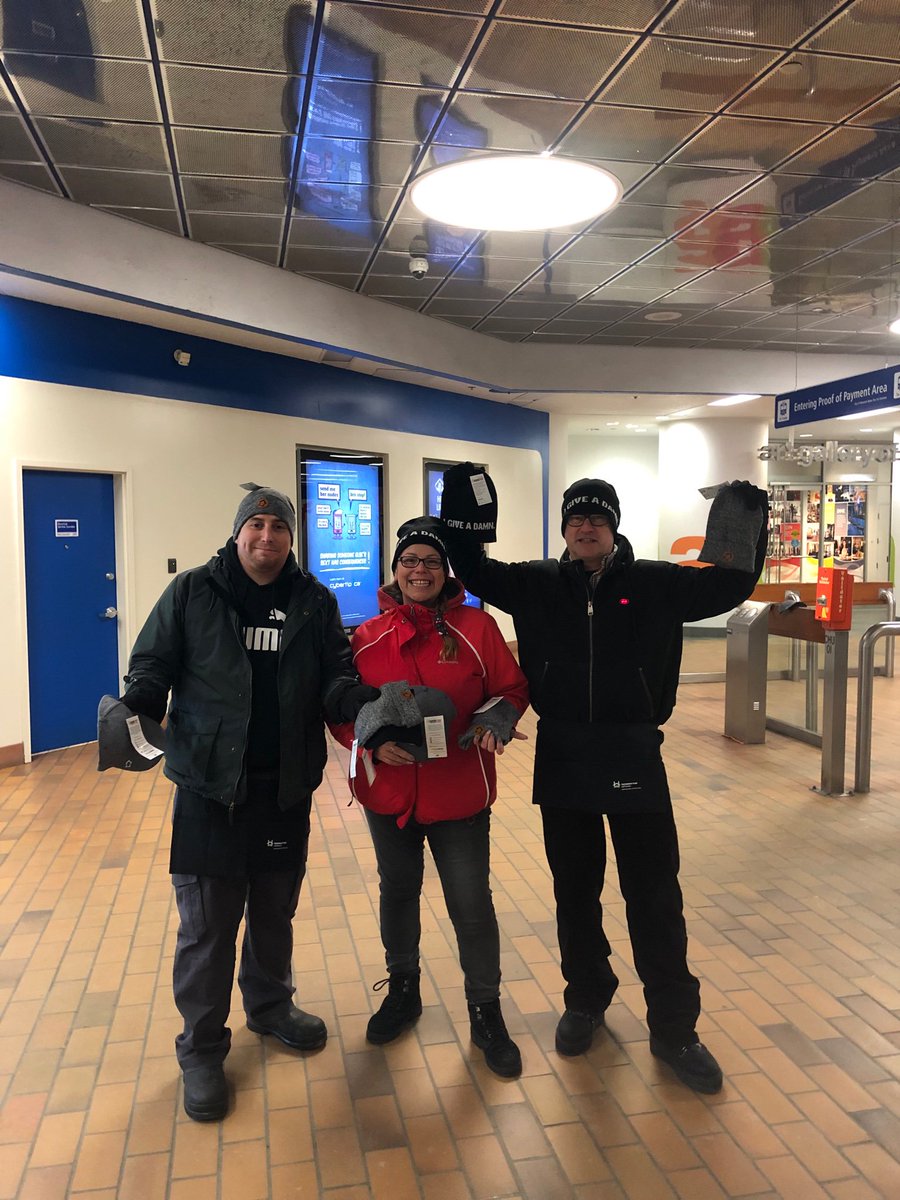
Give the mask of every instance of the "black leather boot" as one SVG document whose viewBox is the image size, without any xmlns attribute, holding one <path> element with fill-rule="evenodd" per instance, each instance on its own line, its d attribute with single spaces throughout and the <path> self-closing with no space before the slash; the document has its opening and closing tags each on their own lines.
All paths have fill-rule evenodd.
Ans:
<svg viewBox="0 0 900 1200">
<path fill-rule="evenodd" d="M 389 990 L 378 1011 L 370 1018 L 367 1028 L 366 1037 L 369 1042 L 375 1044 L 385 1044 L 395 1039 L 407 1028 L 417 1021 L 422 1012 L 420 992 L 420 971 L 409 973 L 391 973 L 388 978 L 375 984 L 373 990 L 380 990 L 385 984 L 389 984 Z"/>
<path fill-rule="evenodd" d="M 184 1105 L 185 1111 L 192 1120 L 203 1122 L 218 1121 L 224 1118 L 228 1109 L 228 1090 L 224 1071 L 221 1065 L 188 1068 L 183 1074 Z"/>
<path fill-rule="evenodd" d="M 518 1048 L 509 1035 L 501 1012 L 499 999 L 484 1004 L 468 1004 L 471 1028 L 471 1037 L 474 1044 L 484 1051 L 486 1064 L 496 1074 L 505 1078 L 514 1078 L 520 1076 L 522 1069 L 521 1055 Z"/>
</svg>

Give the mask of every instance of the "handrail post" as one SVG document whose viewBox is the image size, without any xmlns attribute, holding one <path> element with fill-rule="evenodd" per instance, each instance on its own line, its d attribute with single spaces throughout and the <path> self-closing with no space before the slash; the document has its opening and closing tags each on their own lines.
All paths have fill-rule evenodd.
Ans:
<svg viewBox="0 0 900 1200">
<path fill-rule="evenodd" d="M 861 636 L 859 647 L 858 687 L 854 792 L 867 793 L 870 789 L 872 722 L 874 687 L 874 663 L 875 645 L 879 638 L 886 636 L 892 641 L 900 632 L 900 622 L 895 620 L 871 625 Z"/>
<path fill-rule="evenodd" d="M 893 589 L 880 589 L 879 598 L 884 601 L 887 607 L 887 622 L 893 622 L 896 618 L 896 602 Z M 887 637 L 885 648 L 885 662 L 884 673 L 887 678 L 894 678 L 894 637 Z"/>
</svg>

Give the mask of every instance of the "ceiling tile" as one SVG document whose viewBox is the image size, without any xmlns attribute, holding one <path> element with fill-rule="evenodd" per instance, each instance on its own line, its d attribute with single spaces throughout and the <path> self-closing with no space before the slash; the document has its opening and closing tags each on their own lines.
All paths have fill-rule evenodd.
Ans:
<svg viewBox="0 0 900 1200">
<path fill-rule="evenodd" d="M 661 32 L 692 37 L 708 38 L 718 42 L 785 47 L 791 46 L 815 27 L 839 6 L 839 0 L 805 0 L 801 3 L 761 3 L 757 0 L 727 0 L 726 4 L 713 0 L 684 0 L 659 26 Z"/>
<path fill-rule="evenodd" d="M 629 104 L 712 113 L 721 107 L 771 64 L 777 57 L 776 52 L 743 45 L 720 46 L 702 42 L 651 37 L 598 98 L 607 103 Z"/>
<path fill-rule="evenodd" d="M 0 177 L 58 195 L 60 191 L 46 166 L 36 163 L 10 163 L 0 162 Z"/>
<path fill-rule="evenodd" d="M 816 175 L 840 179 L 871 179 L 900 167 L 900 130 L 878 132 L 871 129 L 855 127 L 843 127 L 829 134 L 814 145 L 802 151 L 782 165 L 784 170 L 794 173 Z"/>
<path fill-rule="evenodd" d="M 850 119 L 851 125 L 877 126 L 885 128 L 900 129 L 900 88 L 892 92 Z"/>
<path fill-rule="evenodd" d="M 113 120 L 130 120 L 156 122 L 160 120 L 152 69 L 150 63 L 83 58 L 71 58 L 5 53 L 4 64 L 30 112 L 35 115 L 90 117 Z"/>
<path fill-rule="evenodd" d="M 294 140 L 284 135 L 203 130 L 184 128 L 174 128 L 173 133 L 180 170 L 184 173 L 232 176 L 285 179 L 290 168 Z"/>
<path fill-rule="evenodd" d="M 360 221 L 381 222 L 389 215 L 400 191 L 395 187 L 383 187 L 367 186 L 357 183 L 326 183 L 319 180 L 309 180 L 299 179 L 294 194 L 294 207 L 296 215 L 310 215 L 338 221 Z"/>
<path fill-rule="evenodd" d="M 284 214 L 286 199 L 286 185 L 284 181 L 183 175 L 181 181 L 187 211 L 200 212 L 252 213 L 275 215 Z"/>
<path fill-rule="evenodd" d="M 874 58 L 900 60 L 900 28 L 895 0 L 856 0 L 853 4 L 837 16 L 817 35 L 808 44 L 808 49 L 836 53 L 857 54 Z"/>
<path fill-rule="evenodd" d="M 291 122 L 289 128 L 284 114 L 291 108 L 283 102 L 293 89 L 303 89 L 303 80 L 275 74 L 167 64 L 163 68 L 171 120 L 176 125 L 281 132 L 293 132 L 297 122 Z"/>
<path fill-rule="evenodd" d="M 800 52 L 774 70 L 754 88 L 730 106 L 729 112 L 747 115 L 778 117 L 816 121 L 838 121 L 846 119 L 896 85 L 898 73 L 894 64 L 870 62 L 863 66 L 842 58 Z"/>
<path fill-rule="evenodd" d="M 561 142 L 559 151 L 564 154 L 591 159 L 610 159 L 654 163 L 666 158 L 705 118 L 702 114 L 682 112 L 671 110 L 600 104 L 591 106 L 577 125 Z"/>
<path fill-rule="evenodd" d="M 463 81 L 466 90 L 588 100 L 604 78 L 634 40 L 627 35 L 549 25 L 535 25 L 498 20 L 492 23 Z"/>
<path fill-rule="evenodd" d="M 204 243 L 214 243 L 270 245 L 279 245 L 284 222 L 279 217 L 251 214 L 195 213 L 189 215 L 190 234 L 193 238 Z"/>
<path fill-rule="evenodd" d="M 42 157 L 29 134 L 25 123 L 16 113 L 1 113 L 0 118 L 0 161 L 42 162 Z"/>
<path fill-rule="evenodd" d="M 381 224 L 368 221 L 335 221 L 317 217 L 299 217 L 295 216 L 291 223 L 289 242 L 290 246 L 318 246 L 353 249 L 372 248 L 381 230 Z"/>
<path fill-rule="evenodd" d="M 140 6 L 133 0 L 81 0 L 69 5 L 39 4 L 34 0 L 24 0 L 4 5 L 0 21 L 0 48 L 48 55 L 103 56 L 133 58 L 146 57 L 146 50 Z"/>
<path fill-rule="evenodd" d="M 417 145 L 310 137 L 304 141 L 298 178 L 305 181 L 328 183 L 349 183 L 353 181 L 397 188 L 405 182 L 418 153 Z"/>
<path fill-rule="evenodd" d="M 373 4 L 326 4 L 315 67 L 316 74 L 328 77 L 420 85 L 424 82 L 442 87 L 450 86 L 457 72 L 458 64 L 467 54 L 481 23 L 473 18 L 447 14 L 441 11 L 415 12 Z"/>
<path fill-rule="evenodd" d="M 826 127 L 816 124 L 808 123 L 722 116 L 717 118 L 673 155 L 671 162 L 692 165 L 706 165 L 748 170 L 769 170 L 812 140 L 822 136 Z"/>
<path fill-rule="evenodd" d="M 170 175 L 128 171 L 118 171 L 71 167 L 61 168 L 60 173 L 71 196 L 78 203 L 108 207 L 149 208 L 159 209 L 174 208 L 174 195 Z"/>
<path fill-rule="evenodd" d="M 290 246 L 288 250 L 285 264 L 289 270 L 310 274 L 353 274 L 358 278 L 369 259 L 369 251 L 364 248 L 348 250 L 319 247 L 310 247 Z"/>
<path fill-rule="evenodd" d="M 534 18 L 542 21 L 629 30 L 638 32 L 644 30 L 665 6 L 668 0 L 592 0 L 587 4 L 582 0 L 504 0 L 498 14 L 504 17 Z"/>
<path fill-rule="evenodd" d="M 121 208 L 102 206 L 97 206 L 104 211 L 116 216 L 178 236 L 181 234 L 181 223 L 177 212 L 173 209 L 161 210 L 134 208 Z"/>
<path fill-rule="evenodd" d="M 35 123 L 54 161 L 60 166 L 78 166 L 125 170 L 140 170 L 154 172 L 166 172 L 170 166 L 162 125 L 132 124 L 81 119 L 37 118 Z"/>
<path fill-rule="evenodd" d="M 279 255 L 279 245 L 273 245 L 229 244 L 225 243 L 215 245 L 211 243 L 216 248 L 272 266 L 277 266 Z"/>
<path fill-rule="evenodd" d="M 168 61 L 281 71 L 291 74 L 301 74 L 306 71 L 312 26 L 312 5 L 306 0 L 296 0 L 287 6 L 282 0 L 253 0 L 251 8 L 244 4 L 197 5 L 190 0 L 155 0 L 157 35 L 161 59 Z"/>
<path fill-rule="evenodd" d="M 434 139 L 436 145 L 465 146 L 476 149 L 511 150 L 541 152 L 552 146 L 562 131 L 579 111 L 578 104 L 558 100 L 525 98 L 500 95 L 485 96 L 464 92 L 458 94 L 438 126 Z"/>
<path fill-rule="evenodd" d="M 664 206 L 670 209 L 687 209 L 694 213 L 719 204 L 759 179 L 759 171 L 745 171 L 706 167 L 686 167 L 680 166 L 661 166 L 635 188 L 628 196 L 629 203 Z"/>
</svg>

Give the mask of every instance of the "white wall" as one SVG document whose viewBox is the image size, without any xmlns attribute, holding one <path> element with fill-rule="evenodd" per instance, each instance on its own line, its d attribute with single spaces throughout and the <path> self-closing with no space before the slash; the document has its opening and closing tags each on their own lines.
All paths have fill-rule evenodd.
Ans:
<svg viewBox="0 0 900 1200">
<path fill-rule="evenodd" d="M 601 478 L 612 484 L 619 496 L 621 512 L 620 531 L 631 543 L 637 558 L 659 558 L 659 540 L 658 441 L 656 436 L 626 436 L 616 437 L 588 434 L 570 434 L 568 441 L 568 478 L 565 486 L 581 478 Z M 550 514 L 549 526 L 551 554 L 555 543 L 560 554 L 563 548 L 559 527 L 559 508 L 562 494 L 554 496 L 551 491 L 549 504 Z"/>
<path fill-rule="evenodd" d="M 276 487 L 296 497 L 295 448 L 304 445 L 383 453 L 387 457 L 385 541 L 389 556 L 396 526 L 423 511 L 422 459 L 473 460 L 488 463 L 500 497 L 499 543 L 490 551 L 502 560 L 541 557 L 542 483 L 540 456 L 535 451 L 382 430 L 98 390 L 0 377 L 0 425 L 4 467 L 0 482 L 0 606 L 4 618 L 0 630 L 0 747 L 29 742 L 21 478 L 22 467 L 81 469 L 122 474 L 122 560 L 119 564 L 120 647 L 124 658 L 150 608 L 169 581 L 165 560 L 175 556 L 180 571 L 205 561 L 227 540 L 241 495 L 239 483 L 250 480 Z M 507 639 L 514 637 L 511 621 L 503 614 L 495 614 Z"/>
</svg>

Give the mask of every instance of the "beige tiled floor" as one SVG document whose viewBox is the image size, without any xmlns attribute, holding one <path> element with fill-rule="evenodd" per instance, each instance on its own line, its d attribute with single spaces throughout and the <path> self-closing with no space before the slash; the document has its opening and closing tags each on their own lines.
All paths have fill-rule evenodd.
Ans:
<svg viewBox="0 0 900 1200">
<path fill-rule="evenodd" d="M 366 1045 L 363 1029 L 378 997 L 369 986 L 383 975 L 373 851 L 359 810 L 349 806 L 338 758 L 318 794 L 309 869 L 295 928 L 299 1001 L 328 1020 L 331 1036 L 323 1052 L 303 1057 L 248 1033 L 236 1011 L 228 1073 L 235 1092 L 233 1110 L 221 1125 L 199 1126 L 183 1117 L 172 1045 L 178 1025 L 169 990 L 175 919 L 166 871 L 170 789 L 161 774 L 96 774 L 93 746 L 43 756 L 31 765 L 0 772 L 0 1097 L 0 1200 L 263 1200 L 487 1200 L 491 1196 L 537 1200 L 721 1200 L 726 1197 L 844 1200 L 900 1198 L 900 780 L 895 751 L 900 679 L 877 681 L 872 792 L 866 797 L 824 798 L 809 789 L 820 778 L 817 751 L 771 734 L 765 746 L 741 747 L 721 737 L 723 689 L 718 683 L 685 685 L 667 735 L 667 762 L 679 817 L 693 966 L 703 981 L 702 1035 L 721 1060 L 728 1079 L 721 1095 L 703 1099 L 680 1087 L 648 1053 L 639 986 L 630 965 L 622 904 L 611 880 L 606 911 L 622 986 L 609 1014 L 609 1030 L 583 1059 L 561 1059 L 551 1048 L 561 997 L 550 884 L 529 792 L 532 742 L 517 744 L 502 760 L 502 792 L 494 813 L 494 892 L 503 936 L 504 1010 L 523 1051 L 525 1071 L 519 1082 L 495 1079 L 469 1043 L 460 973 L 437 879 L 429 872 L 424 899 L 424 1015 L 415 1030 L 384 1049 Z"/>
</svg>

